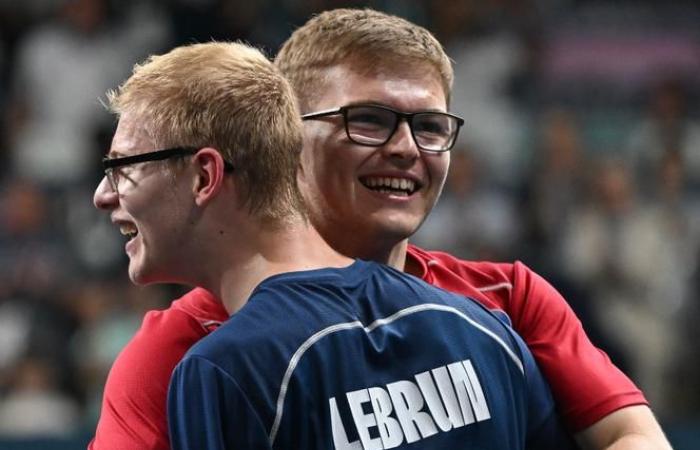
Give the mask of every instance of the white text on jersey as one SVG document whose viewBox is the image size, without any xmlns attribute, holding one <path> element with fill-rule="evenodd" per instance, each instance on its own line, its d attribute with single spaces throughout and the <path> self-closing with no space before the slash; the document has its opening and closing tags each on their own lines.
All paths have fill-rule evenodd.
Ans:
<svg viewBox="0 0 700 450">
<path fill-rule="evenodd" d="M 470 360 L 467 359 L 416 374 L 413 380 L 402 380 L 390 383 L 385 387 L 371 387 L 346 393 L 351 415 L 360 440 L 350 442 L 339 411 L 335 396 L 329 399 L 331 422 L 334 445 L 336 450 L 379 450 L 395 448 L 405 442 L 412 443 L 436 434 L 489 419 L 490 413 L 482 387 Z M 371 413 L 365 413 L 364 403 L 371 403 Z M 373 433 L 374 437 L 369 433 L 374 427 Z"/>
</svg>

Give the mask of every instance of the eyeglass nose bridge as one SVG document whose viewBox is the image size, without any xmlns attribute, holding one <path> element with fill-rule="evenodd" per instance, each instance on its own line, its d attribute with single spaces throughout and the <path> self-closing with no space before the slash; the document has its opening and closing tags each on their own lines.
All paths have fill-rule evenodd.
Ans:
<svg viewBox="0 0 700 450">
<path fill-rule="evenodd" d="M 412 141 L 415 146 L 417 151 L 421 149 L 421 147 L 418 142 L 414 133 L 413 124 L 413 119 L 416 113 L 405 113 L 397 111 L 391 111 L 394 115 L 395 118 L 393 126 L 387 137 L 385 141 L 382 145 L 388 144 L 392 139 L 398 130 L 402 122 L 405 122 L 408 128 L 408 131 Z"/>
</svg>

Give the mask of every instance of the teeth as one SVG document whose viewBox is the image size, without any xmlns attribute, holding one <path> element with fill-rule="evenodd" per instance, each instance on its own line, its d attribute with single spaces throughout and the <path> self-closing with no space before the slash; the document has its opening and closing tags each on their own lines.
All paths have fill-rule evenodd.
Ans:
<svg viewBox="0 0 700 450">
<path fill-rule="evenodd" d="M 364 184 L 368 187 L 383 193 L 392 193 L 392 190 L 398 190 L 405 191 L 409 193 L 413 193 L 416 187 L 416 183 L 409 179 L 403 178 L 381 177 L 367 177 L 362 180 Z"/>
<path fill-rule="evenodd" d="M 135 226 L 131 224 L 120 224 L 119 228 L 122 235 L 132 237 L 136 236 L 137 232 L 137 230 Z"/>
</svg>

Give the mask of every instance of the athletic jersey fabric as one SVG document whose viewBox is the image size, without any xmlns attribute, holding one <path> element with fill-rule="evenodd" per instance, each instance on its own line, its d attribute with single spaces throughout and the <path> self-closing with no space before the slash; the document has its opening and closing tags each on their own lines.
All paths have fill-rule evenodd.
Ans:
<svg viewBox="0 0 700 450">
<path fill-rule="evenodd" d="M 408 449 L 463 448 L 563 450 L 571 446 L 571 440 L 560 425 L 549 390 L 527 348 L 508 327 L 478 303 L 427 284 L 417 278 L 377 263 L 357 261 L 347 268 L 285 273 L 266 279 L 253 291 L 248 302 L 218 329 L 193 346 L 173 372 L 168 399 L 168 419 L 173 450 L 218 449 Z"/>
<path fill-rule="evenodd" d="M 558 409 L 569 429 L 575 432 L 582 430 L 614 411 L 623 407 L 641 404 L 648 404 L 642 393 L 627 376 L 618 369 L 604 352 L 593 345 L 585 333 L 579 320 L 561 295 L 545 280 L 520 262 L 514 264 L 466 261 L 460 260 L 446 253 L 423 250 L 414 246 L 409 246 L 409 257 L 422 268 L 421 277 L 429 283 L 450 291 L 473 298 L 491 310 L 507 315 L 517 333 L 524 339 L 551 387 Z"/>
<path fill-rule="evenodd" d="M 167 387 L 174 367 L 193 344 L 209 333 L 229 316 L 219 301 L 206 291 L 198 288 L 189 292 L 181 298 L 174 301 L 168 309 L 161 311 L 150 311 L 145 315 L 141 328 L 122 351 L 113 364 L 105 385 L 100 417 L 95 436 L 88 446 L 88 450 L 166 450 L 170 448 L 168 436 L 166 412 Z"/>
<path fill-rule="evenodd" d="M 409 245 L 407 259 L 422 268 L 421 277 L 427 282 L 475 299 L 490 309 L 503 311 L 511 320 L 513 327 L 528 345 L 550 385 L 560 413 L 568 427 L 576 433 L 621 407 L 647 403 L 642 394 L 627 377 L 612 364 L 605 354 L 590 343 L 576 317 L 564 300 L 548 283 L 521 263 L 503 264 L 459 260 L 445 253 L 428 251 Z M 166 416 L 166 393 L 172 370 L 188 349 L 213 329 L 216 323 L 226 320 L 228 315 L 219 301 L 202 289 L 194 289 L 176 301 L 166 310 L 149 312 L 145 317 L 140 330 L 123 350 L 111 368 L 105 387 L 101 414 L 95 437 L 89 445 L 89 450 L 169 450 Z"/>
</svg>

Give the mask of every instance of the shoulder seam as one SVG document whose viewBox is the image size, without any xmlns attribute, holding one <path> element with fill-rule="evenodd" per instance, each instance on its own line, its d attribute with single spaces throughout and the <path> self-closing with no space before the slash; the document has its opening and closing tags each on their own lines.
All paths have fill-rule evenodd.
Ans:
<svg viewBox="0 0 700 450">
<path fill-rule="evenodd" d="M 488 292 L 497 290 L 502 289 L 512 290 L 513 288 L 513 284 L 508 282 L 500 282 L 502 283 L 498 283 L 481 287 L 477 287 L 476 289 L 481 292 Z"/>
</svg>

